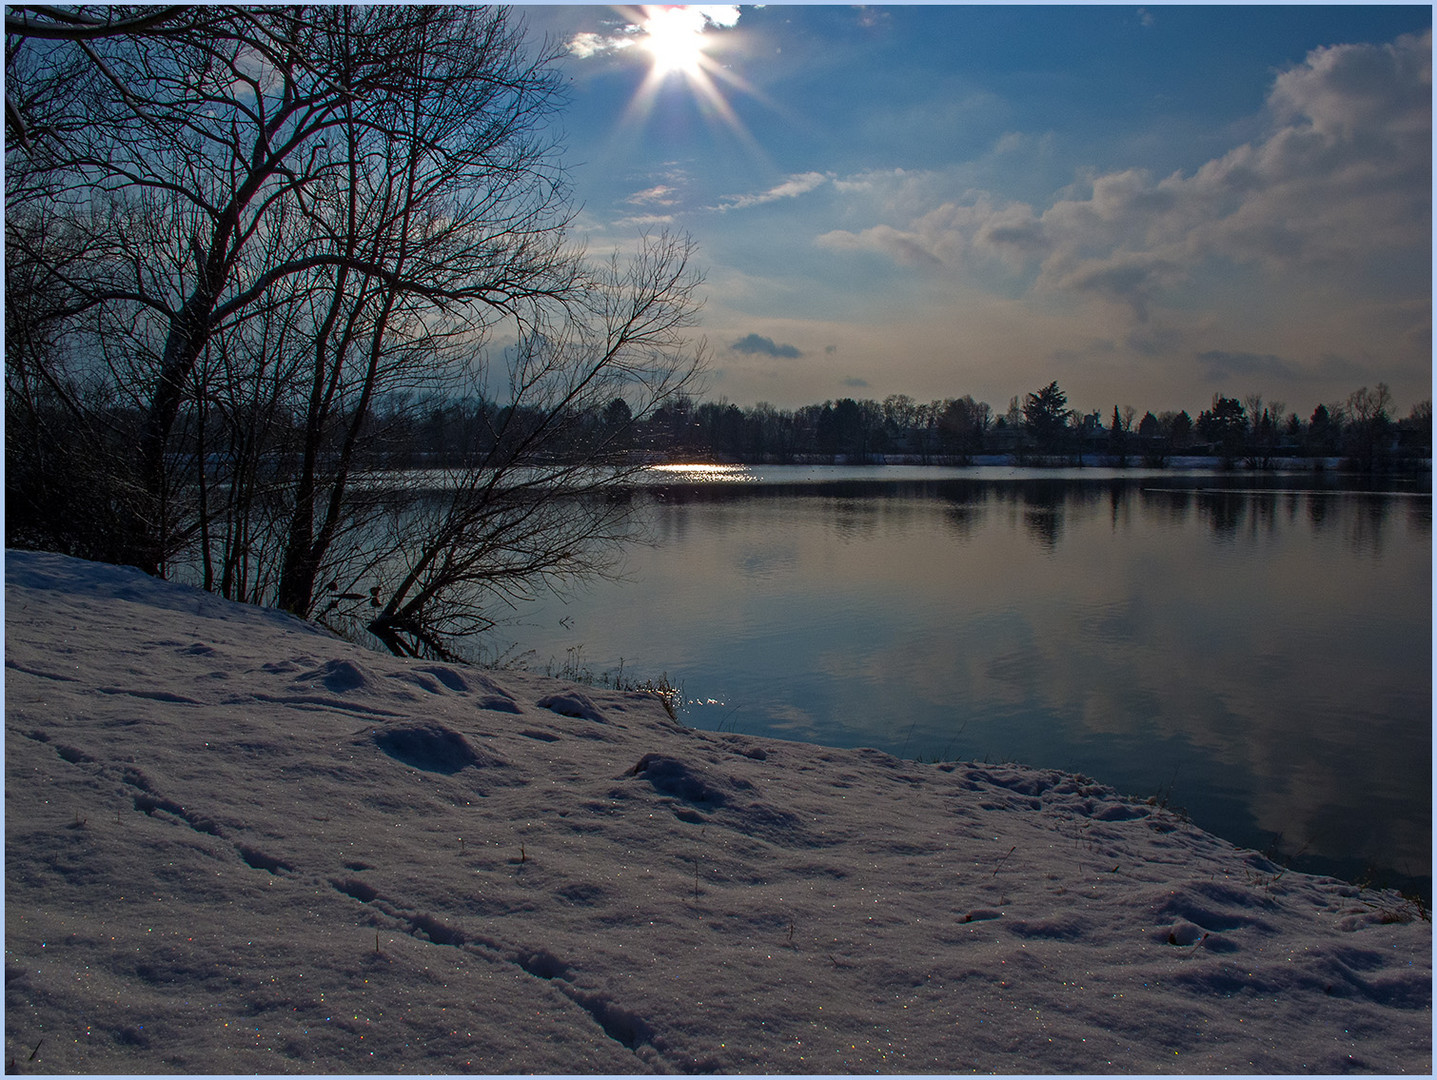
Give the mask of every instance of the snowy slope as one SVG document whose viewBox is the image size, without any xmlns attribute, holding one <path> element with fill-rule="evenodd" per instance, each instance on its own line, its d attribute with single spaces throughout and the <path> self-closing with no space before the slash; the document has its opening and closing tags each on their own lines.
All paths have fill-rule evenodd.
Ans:
<svg viewBox="0 0 1437 1080">
<path fill-rule="evenodd" d="M 1431 1071 L 1431 926 L 1399 897 L 1291 873 L 1082 777 L 1010 766 L 914 764 L 879 753 L 684 730 L 647 697 L 371 654 L 298 621 L 120 570 L 49 555 L 6 554 L 6 1058 L 24 1072 L 1130 1072 Z"/>
</svg>

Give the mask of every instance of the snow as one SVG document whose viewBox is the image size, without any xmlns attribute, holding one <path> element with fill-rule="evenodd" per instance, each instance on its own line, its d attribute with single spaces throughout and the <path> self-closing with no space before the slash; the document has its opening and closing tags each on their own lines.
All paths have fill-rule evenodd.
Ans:
<svg viewBox="0 0 1437 1080">
<path fill-rule="evenodd" d="M 370 653 L 296 619 L 118 569 L 41 553 L 6 553 L 6 1057 L 13 1071 L 53 1073 L 772 1072 L 1431 1072 L 1431 925 L 1402 897 L 1290 872 L 1084 777 L 1011 765 L 919 764 L 883 754 L 684 729 L 652 697 Z"/>
</svg>

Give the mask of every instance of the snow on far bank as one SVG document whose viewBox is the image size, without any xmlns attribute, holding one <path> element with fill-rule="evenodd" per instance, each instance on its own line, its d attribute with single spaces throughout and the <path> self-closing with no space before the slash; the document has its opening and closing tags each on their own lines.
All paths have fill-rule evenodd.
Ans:
<svg viewBox="0 0 1437 1080">
<path fill-rule="evenodd" d="M 682 729 L 649 697 L 369 653 L 294 619 L 118 569 L 46 554 L 6 553 L 6 1059 L 13 1071 L 49 1073 L 662 1072 L 1431 1072 L 1431 928 L 1403 898 L 1290 872 L 1083 777 L 1010 765 L 918 764 L 881 754 Z"/>
</svg>

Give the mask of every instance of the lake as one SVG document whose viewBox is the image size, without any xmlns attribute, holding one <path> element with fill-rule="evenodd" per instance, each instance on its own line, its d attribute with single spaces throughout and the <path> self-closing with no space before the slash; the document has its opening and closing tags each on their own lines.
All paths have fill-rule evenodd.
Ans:
<svg viewBox="0 0 1437 1080">
<path fill-rule="evenodd" d="M 1373 492 L 1340 475 L 899 467 L 797 467 L 697 467 L 654 472 L 636 496 L 652 543 L 630 551 L 623 579 L 540 600 L 489 635 L 493 653 L 603 672 L 620 667 L 632 678 L 667 676 L 684 691 L 680 719 L 691 726 L 850 747 L 871 746 L 908 758 L 1013 761 L 1083 773 L 1131 795 L 1157 798 L 1186 811 L 1195 823 L 1246 847 L 1277 852 L 1295 868 L 1431 891 L 1432 692 L 1430 483 Z"/>
</svg>

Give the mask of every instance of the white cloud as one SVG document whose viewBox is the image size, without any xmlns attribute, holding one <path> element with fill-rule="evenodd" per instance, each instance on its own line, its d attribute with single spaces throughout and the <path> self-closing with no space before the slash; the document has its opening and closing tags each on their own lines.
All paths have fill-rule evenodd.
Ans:
<svg viewBox="0 0 1437 1080">
<path fill-rule="evenodd" d="M 974 225 L 990 208 L 945 203 L 902 228 L 881 224 L 856 232 L 836 229 L 817 238 L 817 244 L 830 250 L 871 251 L 886 254 L 899 264 L 950 268 L 958 265 L 970 239 Z"/>
<path fill-rule="evenodd" d="M 730 28 L 738 24 L 741 14 L 741 8 L 737 5 L 697 5 L 688 7 L 690 12 L 695 12 L 702 16 L 706 24 L 721 28 Z"/>
<path fill-rule="evenodd" d="M 1272 125 L 1265 139 L 1238 147 L 1187 176 L 1176 174 L 1158 179 L 1137 168 L 1090 177 L 1042 212 L 1024 203 L 972 192 L 934 204 L 933 174 L 873 173 L 833 181 L 836 192 L 867 201 L 869 214 L 879 221 L 863 229 L 827 231 L 816 242 L 830 251 L 877 251 L 904 265 L 954 269 L 972 254 L 996 257 L 1011 268 L 1036 265 L 1035 288 L 1097 297 L 1127 306 L 1139 323 L 1149 318 L 1155 306 L 1174 300 L 1208 261 L 1252 265 L 1275 275 L 1316 275 L 1341 290 L 1366 267 L 1407 249 L 1430 249 L 1431 193 L 1431 33 L 1382 46 L 1346 45 L 1314 50 L 1303 64 L 1278 75 L 1268 102 Z M 930 208 L 900 216 L 895 212 L 918 195 Z"/>
<path fill-rule="evenodd" d="M 789 198 L 794 198 L 812 191 L 833 179 L 831 174 L 816 172 L 808 172 L 792 175 L 779 184 L 763 192 L 743 195 L 724 196 L 722 203 L 713 209 L 721 211 L 744 209 Z"/>
<path fill-rule="evenodd" d="M 930 212 L 934 206 L 952 200 L 954 184 L 951 176 L 936 171 L 899 168 L 872 170 L 833 180 L 834 189 L 839 193 L 862 199 L 866 212 L 890 225 L 903 228 L 911 221 Z"/>
<path fill-rule="evenodd" d="M 568 42 L 568 49 L 572 56 L 579 59 L 587 59 L 597 55 L 602 55 L 628 48 L 637 43 L 637 39 L 632 35 L 618 34 L 602 34 L 595 32 L 585 31 L 577 34 Z"/>
<path fill-rule="evenodd" d="M 646 30 L 644 22 L 628 22 L 611 32 L 582 31 L 576 34 L 567 43 L 570 54 L 580 60 L 613 53 L 630 48 L 643 40 Z M 683 14 L 695 33 L 701 33 L 711 28 L 726 29 L 736 26 L 741 16 L 741 8 L 736 5 L 697 5 L 682 7 Z M 659 8 L 645 8 L 646 13 L 659 11 Z"/>
<path fill-rule="evenodd" d="M 658 225 L 669 225 L 675 222 L 675 216 L 670 214 L 638 214 L 617 219 L 613 224 L 618 228 L 646 228 Z"/>
<path fill-rule="evenodd" d="M 1305 64 L 1279 74 L 1270 100 L 1273 108 L 1283 119 L 1300 127 L 1308 124 L 1319 134 L 1331 138 L 1360 141 L 1369 138 L 1430 136 L 1431 102 L 1431 32 L 1421 35 L 1406 35 L 1388 45 L 1339 45 L 1311 51 Z"/>
<path fill-rule="evenodd" d="M 660 184 L 653 187 L 633 194 L 624 201 L 630 204 L 642 204 L 649 203 L 666 206 L 675 205 L 678 201 L 676 197 L 677 189 L 670 185 Z"/>
<path fill-rule="evenodd" d="M 899 264 L 941 266 L 942 262 L 925 245 L 921 237 L 910 231 L 901 231 L 887 225 L 878 225 L 857 233 L 837 230 L 819 236 L 815 241 L 819 246 L 834 251 L 872 251 L 886 255 Z"/>
</svg>

